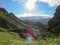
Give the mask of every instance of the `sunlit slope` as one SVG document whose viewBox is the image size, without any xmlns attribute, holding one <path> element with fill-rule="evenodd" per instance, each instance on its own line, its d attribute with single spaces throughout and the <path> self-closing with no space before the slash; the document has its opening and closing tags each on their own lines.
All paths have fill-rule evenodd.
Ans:
<svg viewBox="0 0 60 45">
<path fill-rule="evenodd" d="M 24 40 L 20 38 L 18 34 L 13 32 L 0 32 L 0 45 L 22 45 L 20 44 L 24 42 Z"/>
<path fill-rule="evenodd" d="M 16 34 L 18 33 L 8 32 L 0 32 L 0 45 L 29 45 L 27 44 L 32 45 L 60 45 L 60 37 L 56 38 L 53 38 L 53 36 L 49 37 L 44 40 L 45 39 L 38 40 L 31 42 L 24 40 L 19 37 L 20 36 Z"/>
<path fill-rule="evenodd" d="M 9 16 L 9 14 L 5 12 L 0 11 L 0 28 L 3 29 L 1 28 L 8 29 L 23 29 L 27 27 L 22 21 L 21 23 Z M 17 17 L 16 18 L 17 20 Z"/>
</svg>

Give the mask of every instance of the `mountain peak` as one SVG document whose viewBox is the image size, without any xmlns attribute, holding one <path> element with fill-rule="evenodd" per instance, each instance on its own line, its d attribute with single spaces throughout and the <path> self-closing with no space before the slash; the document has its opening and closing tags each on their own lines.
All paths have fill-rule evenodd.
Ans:
<svg viewBox="0 0 60 45">
<path fill-rule="evenodd" d="M 58 7 L 60 10 L 60 5 Z"/>
<path fill-rule="evenodd" d="M 0 7 L 0 11 L 5 12 L 7 12 L 4 8 Z"/>
</svg>

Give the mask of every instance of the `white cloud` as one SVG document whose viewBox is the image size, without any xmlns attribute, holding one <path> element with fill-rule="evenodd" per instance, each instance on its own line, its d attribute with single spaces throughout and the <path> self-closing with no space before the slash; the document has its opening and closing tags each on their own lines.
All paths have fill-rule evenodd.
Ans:
<svg viewBox="0 0 60 45">
<path fill-rule="evenodd" d="M 29 10 L 32 10 L 35 7 L 35 2 L 39 1 L 39 2 L 44 2 L 44 3 L 47 3 L 48 5 L 50 5 L 50 6 L 57 6 L 60 5 L 60 0 L 13 0 L 14 1 L 22 2 L 25 3 L 27 5 L 27 7 L 30 7 Z M 31 6 L 31 5 L 33 5 Z M 30 6 L 29 6 L 30 5 Z M 32 9 L 31 9 L 32 8 Z"/>
<path fill-rule="evenodd" d="M 12 1 L 20 3 L 24 3 L 28 1 L 26 0 L 12 0 Z"/>
<path fill-rule="evenodd" d="M 53 17 L 53 16 L 46 14 L 36 14 L 28 13 L 25 13 L 16 15 L 19 19 L 19 17 L 39 17 L 39 16 L 43 18 L 49 18 Z"/>
<path fill-rule="evenodd" d="M 51 6 L 56 6 L 60 5 L 60 0 L 12 0 L 15 1 L 19 2 L 24 3 L 25 8 L 27 11 L 31 11 L 31 12 L 35 9 L 36 3 L 37 1 L 46 3 L 50 6 L 53 7 Z M 23 12 L 23 14 L 19 14 L 15 16 L 20 17 L 27 17 L 40 16 L 46 18 L 53 17 L 53 16 L 45 14 L 39 14 L 27 13 Z"/>
<path fill-rule="evenodd" d="M 40 15 L 35 15 L 31 13 L 25 13 L 16 15 L 18 17 L 29 17 L 38 16 Z"/>
<path fill-rule="evenodd" d="M 17 1 L 19 3 L 24 3 L 25 9 L 27 9 L 29 11 L 33 11 L 31 10 L 35 9 L 35 4 L 37 0 L 14 0 L 12 1 Z"/>
<path fill-rule="evenodd" d="M 38 0 L 28 0 L 26 4 L 25 3 L 25 8 L 29 10 L 30 11 L 34 10 L 35 8 L 35 2 Z"/>
<path fill-rule="evenodd" d="M 60 5 L 60 0 L 38 0 L 41 2 L 47 3 L 51 6 L 56 6 Z"/>
</svg>

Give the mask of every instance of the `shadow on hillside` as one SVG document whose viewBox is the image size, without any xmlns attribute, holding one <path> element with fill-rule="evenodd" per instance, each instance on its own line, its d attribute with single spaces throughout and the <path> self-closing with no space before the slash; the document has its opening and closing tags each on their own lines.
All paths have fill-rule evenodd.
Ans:
<svg viewBox="0 0 60 45">
<path fill-rule="evenodd" d="M 9 32 L 14 32 L 18 34 L 20 37 L 20 38 L 24 38 L 25 40 L 24 35 L 25 29 L 15 29 L 17 30 L 12 30 Z"/>
</svg>

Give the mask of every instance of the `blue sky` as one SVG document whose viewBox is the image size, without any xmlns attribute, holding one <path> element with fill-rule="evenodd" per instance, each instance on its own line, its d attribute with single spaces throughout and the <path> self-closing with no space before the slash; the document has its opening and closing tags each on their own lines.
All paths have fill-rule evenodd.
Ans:
<svg viewBox="0 0 60 45">
<path fill-rule="evenodd" d="M 0 6 L 1 7 L 5 8 L 8 12 L 13 12 L 15 14 L 22 13 L 24 11 L 23 4 L 19 4 L 18 2 L 14 2 L 11 0 L 1 0 L 0 2 L 2 2 Z"/>
<path fill-rule="evenodd" d="M 0 0 L 0 7 L 2 7 L 6 9 L 9 13 L 12 12 L 13 13 L 18 17 L 24 17 L 35 16 L 39 16 L 52 17 L 55 12 L 55 10 L 60 3 L 60 0 L 56 1 L 58 0 L 52 0 L 54 1 L 50 0 L 49 1 L 47 0 Z"/>
</svg>

